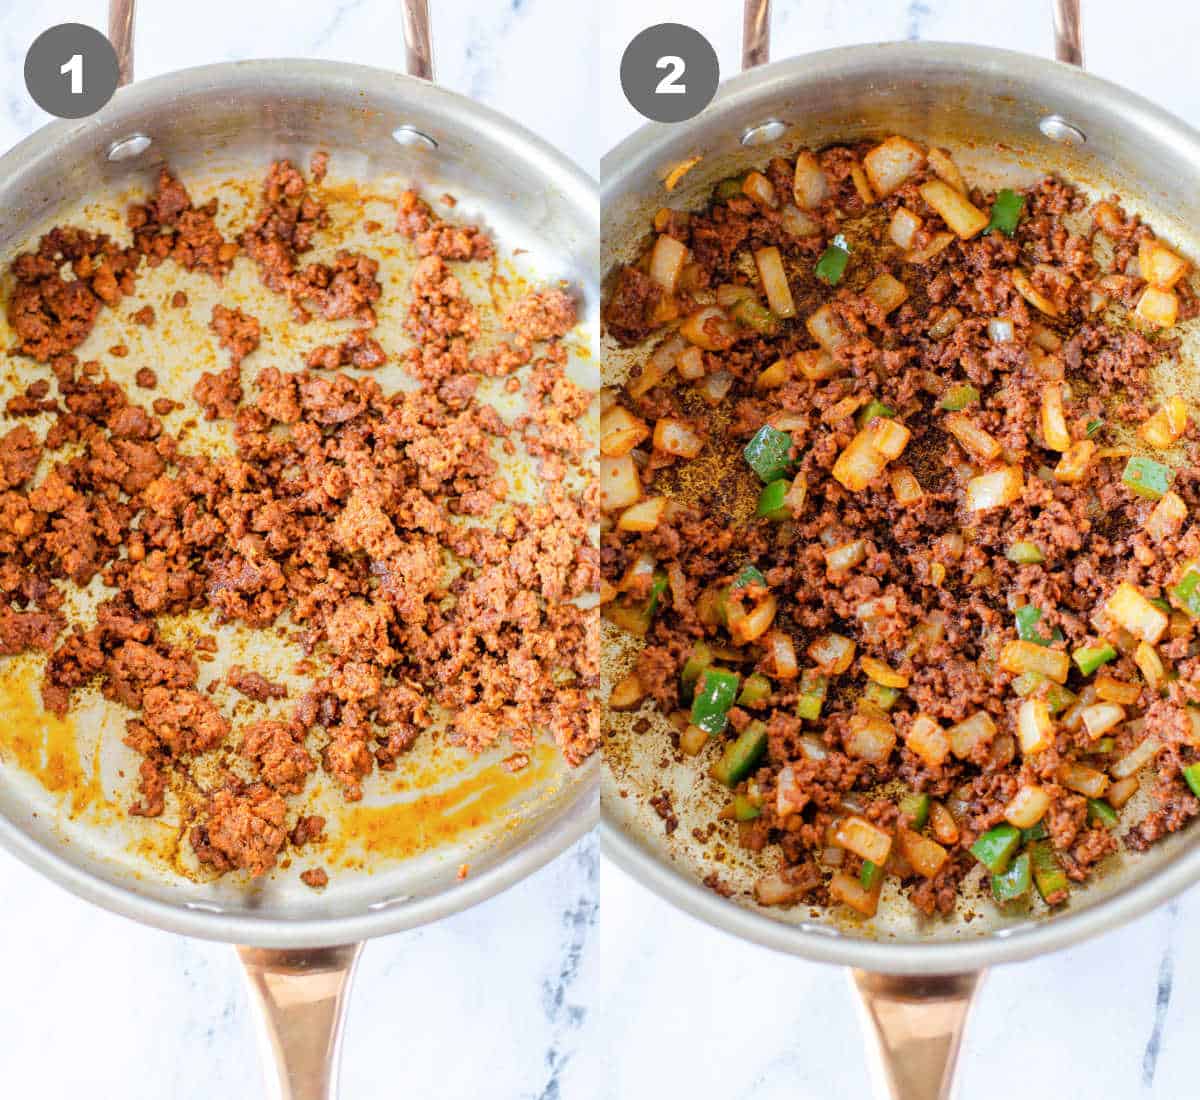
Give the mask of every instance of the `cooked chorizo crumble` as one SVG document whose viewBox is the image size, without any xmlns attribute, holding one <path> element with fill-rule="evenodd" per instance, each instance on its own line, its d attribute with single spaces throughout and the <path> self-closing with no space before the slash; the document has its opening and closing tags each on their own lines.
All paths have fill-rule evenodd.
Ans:
<svg viewBox="0 0 1200 1100">
<path fill-rule="evenodd" d="M 574 299 L 561 287 L 537 289 L 496 319 L 469 299 L 458 276 L 495 252 L 484 230 L 445 222 L 411 191 L 400 198 L 394 241 L 414 237 L 419 260 L 402 302 L 413 347 L 389 350 L 373 337 L 382 291 L 375 258 L 343 249 L 327 264 L 305 258 L 331 221 L 320 188 L 329 158 L 318 154 L 308 180 L 286 160 L 272 165 L 249 223 L 233 236 L 219 224 L 216 199 L 197 208 L 184 185 L 164 167 L 151 199 L 128 209 L 131 245 L 69 225 L 54 229 L 12 263 L 7 317 L 30 376 L 48 366 L 58 390 L 40 377 L 7 406 L 9 417 L 52 414 L 45 438 L 21 423 L 0 437 L 0 654 L 46 653 L 42 693 L 46 709 L 65 715 L 86 684 L 129 710 L 124 741 L 141 755 L 133 815 L 159 816 L 176 789 L 193 853 L 214 871 L 268 872 L 284 850 L 320 841 L 326 821 L 305 811 L 305 789 L 320 768 L 354 801 L 373 769 L 393 769 L 426 728 L 442 718 L 451 741 L 479 752 L 504 740 L 521 751 L 548 732 L 572 766 L 586 759 L 598 743 L 596 613 L 578 606 L 599 584 L 598 551 L 589 539 L 595 504 L 577 485 L 591 442 L 581 419 L 593 396 L 568 378 L 564 338 L 577 322 Z M 192 394 L 196 417 L 227 423 L 233 446 L 228 454 L 198 453 L 160 419 L 180 406 L 159 396 L 150 408 L 76 353 L 102 313 L 134 297 L 143 268 L 171 263 L 212 276 L 221 287 L 241 256 L 252 262 L 263 285 L 289 302 L 298 332 L 311 317 L 355 322 L 340 344 L 299 352 L 295 363 L 260 363 L 261 322 L 230 303 L 212 309 L 211 327 L 227 366 L 203 374 Z M 225 682 L 250 701 L 287 700 L 280 719 L 242 722 L 199 687 L 199 670 L 215 640 L 167 641 L 162 619 L 196 611 L 262 631 L 289 628 L 306 649 L 307 690 L 295 693 L 252 668 L 234 665 Z M 520 446 L 533 455 L 543 491 L 526 500 L 511 489 L 496 458 Z M 476 394 L 482 376 L 503 374 L 527 398 L 526 411 L 508 421 Z M 105 587 L 93 621 L 67 621 L 67 593 L 98 580 Z M 420 385 L 388 392 L 367 372 L 391 362 L 403 365 Z M 136 326 L 154 325 L 155 310 L 147 305 L 122 311 Z M 153 390 L 159 376 L 149 365 L 136 371 L 136 386 Z M 325 884 L 326 871 L 317 866 L 300 876 L 315 889 Z M 487 349 L 475 343 L 488 328 L 508 334 Z"/>
<path fill-rule="evenodd" d="M 1112 198 L 1094 203 L 1061 178 L 994 192 L 968 183 L 949 154 L 898 138 L 802 153 L 721 183 L 700 211 L 659 210 L 652 246 L 613 277 L 604 312 L 610 339 L 647 348 L 638 371 L 604 399 L 601 426 L 602 590 L 605 618 L 643 645 L 608 701 L 613 710 L 656 710 L 672 720 L 677 748 L 728 790 L 722 812 L 744 848 L 764 855 L 755 895 L 763 905 L 843 904 L 872 917 L 889 882 L 927 916 L 954 911 L 968 875 L 988 881 L 998 905 L 1061 904 L 1120 845 L 1139 851 L 1200 813 L 1200 524 L 1200 433 L 1169 369 L 1180 354 L 1179 327 L 1200 313 L 1188 262 Z M 671 830 L 670 795 L 653 804 Z"/>
</svg>

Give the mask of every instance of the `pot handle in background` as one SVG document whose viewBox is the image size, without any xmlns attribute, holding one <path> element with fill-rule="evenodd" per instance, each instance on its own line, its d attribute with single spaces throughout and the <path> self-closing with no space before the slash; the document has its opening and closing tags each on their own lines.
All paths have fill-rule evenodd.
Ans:
<svg viewBox="0 0 1200 1100">
<path fill-rule="evenodd" d="M 405 42 L 405 70 L 408 75 L 427 80 L 433 80 L 433 67 L 428 0 L 401 0 L 403 33 Z M 108 37 L 116 52 L 118 63 L 118 88 L 131 83 L 134 78 L 134 40 L 136 0 L 109 0 Z"/>
<path fill-rule="evenodd" d="M 238 948 L 256 1019 L 266 1078 L 268 1100 L 335 1100 L 340 1049 L 347 997 L 362 943 L 337 947 L 306 949 Z"/>
<path fill-rule="evenodd" d="M 1055 58 L 1060 61 L 1083 68 L 1082 28 L 1080 0 L 1051 0 Z M 742 50 L 742 70 L 745 71 L 768 62 L 770 58 L 770 14 L 771 0 L 744 0 Z"/>
<path fill-rule="evenodd" d="M 986 972 L 940 976 L 900 976 L 853 970 L 850 975 L 858 996 L 870 1052 L 869 1067 L 880 1100 L 950 1100 L 957 1058 L 967 1019 L 977 991 Z"/>
</svg>

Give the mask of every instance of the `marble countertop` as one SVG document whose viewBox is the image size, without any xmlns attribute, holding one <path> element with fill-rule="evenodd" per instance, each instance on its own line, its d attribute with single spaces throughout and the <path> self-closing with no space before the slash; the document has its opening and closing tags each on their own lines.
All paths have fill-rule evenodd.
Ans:
<svg viewBox="0 0 1200 1100">
<path fill-rule="evenodd" d="M 481 906 L 427 928 L 374 941 L 364 951 L 350 1005 L 343 1062 L 342 1095 L 353 1100 L 437 1096 L 445 1100 L 553 1100 L 590 1095 L 579 1058 L 581 1028 L 596 990 L 599 968 L 595 938 L 598 853 L 590 837 L 523 883 Z M 49 1100 L 119 1096 L 126 1100 L 258 1100 L 265 1094 L 240 970 L 231 948 L 143 928 L 78 901 L 0 851 L 0 964 L 7 990 L 0 1002 L 1 1095 Z M 575 79 L 575 60 L 584 53 L 589 28 L 557 0 L 432 0 L 437 77 L 443 84 L 517 117 L 595 173 L 599 155 L 592 135 L 579 125 L 589 89 Z M 394 68 L 402 56 L 400 10 L 396 0 L 306 0 L 206 0 L 201 21 L 182 32 L 175 0 L 140 0 L 136 46 L 140 77 L 212 61 L 271 56 L 332 58 Z M 0 0 L 0 149 L 7 148 L 47 120 L 26 94 L 22 76 L 23 53 L 42 29 L 65 21 L 107 26 L 103 0 Z M 527 57 L 545 50 L 538 64 L 505 65 L 506 56 Z M 571 88 L 570 94 L 543 95 L 547 79 Z"/>
<path fill-rule="evenodd" d="M 582 1059 L 612 1070 L 592 1095 L 597 1100 L 636 1100 L 663 1095 L 730 1100 L 814 1100 L 820 1096 L 871 1096 L 855 1002 L 845 971 L 794 959 L 743 943 L 670 907 L 602 859 L 601 989 Z M 1116 932 L 1055 955 L 994 970 L 984 985 L 964 1043 L 956 1096 L 973 1100 L 1048 1100 L 1062 1096 L 1166 1100 L 1196 1095 L 1188 1035 L 1200 1021 L 1200 992 L 1185 976 L 1200 967 L 1200 888 Z M 977 42 L 1048 55 L 1052 46 L 1047 0 L 1012 0 L 1003 5 L 1004 19 L 982 18 L 999 7 L 952 0 L 776 0 L 773 41 L 775 57 L 870 41 L 920 38 Z M 1200 127 L 1200 85 L 1191 74 L 1194 34 L 1153 34 L 1153 42 L 1136 43 L 1117 0 L 1087 0 L 1085 42 L 1089 68 L 1153 99 Z M 636 31 L 659 22 L 680 20 L 700 29 L 715 46 L 725 75 L 736 72 L 740 46 L 740 4 L 730 0 L 614 0 L 606 6 L 604 53 L 617 58 Z M 609 72 L 604 87 L 604 146 L 613 145 L 641 123 Z M 1172 16 L 1200 29 L 1195 7 L 1176 2 L 1154 5 L 1155 20 Z M 744 1023 L 738 1009 L 748 993 L 774 1011 Z"/>
</svg>

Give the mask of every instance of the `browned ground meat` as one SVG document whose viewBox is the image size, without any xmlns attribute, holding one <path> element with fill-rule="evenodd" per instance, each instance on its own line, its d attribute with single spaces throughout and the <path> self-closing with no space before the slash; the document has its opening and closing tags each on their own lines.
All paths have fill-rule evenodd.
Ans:
<svg viewBox="0 0 1200 1100">
<path fill-rule="evenodd" d="M 45 436 L 22 423 L 0 435 L 0 657 L 37 649 L 47 654 L 41 689 L 46 709 L 66 715 L 78 691 L 90 685 L 131 710 L 123 740 L 140 755 L 130 813 L 180 819 L 199 860 L 214 871 L 267 872 L 284 849 L 319 842 L 326 822 L 303 811 L 312 773 L 322 768 L 352 801 L 376 768 L 393 769 L 440 712 L 452 715 L 448 737 L 477 752 L 507 740 L 518 754 L 547 737 L 576 765 L 598 747 L 596 613 L 576 604 L 599 586 L 599 555 L 588 537 L 598 515 L 588 495 L 563 485 L 563 471 L 581 466 L 589 444 L 579 423 L 591 398 L 566 377 L 564 290 L 532 295 L 521 322 L 541 329 L 538 359 L 527 350 L 529 410 L 512 424 L 474 396 L 482 371 L 472 366 L 483 308 L 471 305 L 441 256 L 448 248 L 464 260 L 490 257 L 492 244 L 478 231 L 438 220 L 438 241 L 421 260 L 408 318 L 415 358 L 439 384 L 385 391 L 376 379 L 340 370 L 379 368 L 390 357 L 370 332 L 382 291 L 375 258 L 342 251 L 329 264 L 300 264 L 330 220 L 322 202 L 295 167 L 280 161 L 268 173 L 259 208 L 234 244 L 215 227 L 216 201 L 196 209 L 183 185 L 164 168 L 153 197 L 128 213 L 136 244 L 128 253 L 74 228 L 54 230 L 14 263 L 15 288 L 8 304 L 21 355 L 48 362 L 58 389 L 40 376 L 6 407 L 11 416 L 48 415 Z M 210 327 L 231 357 L 228 369 L 202 374 L 186 407 L 162 396 L 145 409 L 94 362 L 80 363 L 70 351 L 87 336 L 99 310 L 133 292 L 137 264 L 173 263 L 222 278 L 241 247 L 268 288 L 290 300 L 301 323 L 310 311 L 360 325 L 297 359 L 252 370 L 261 333 L 258 319 L 224 304 L 213 307 Z M 230 717 L 288 697 L 287 688 L 244 666 L 232 666 L 224 680 L 245 698 L 232 701 L 199 673 L 220 644 L 212 634 L 179 637 L 166 620 L 198 612 L 255 629 L 295 631 L 310 678 L 299 698 L 237 722 Z M 513 497 L 496 457 L 524 438 L 553 483 L 536 504 Z M 228 454 L 188 449 L 197 410 L 232 422 Z M 107 587 L 93 622 L 67 623 L 67 593 L 97 580 Z M 129 325 L 154 323 L 152 308 L 122 311 Z M 156 387 L 157 370 L 142 366 L 134 375 L 138 388 Z M 178 436 L 159 418 L 185 407 Z M 320 154 L 310 166 L 316 184 L 328 166 Z"/>
<path fill-rule="evenodd" d="M 213 332 L 217 334 L 220 344 L 230 352 L 231 363 L 235 367 L 239 366 L 243 359 L 258 347 L 261 335 L 261 328 L 258 319 L 248 315 L 237 309 L 230 309 L 217 303 L 213 308 L 210 326 Z"/>
<path fill-rule="evenodd" d="M 259 775 L 267 785 L 284 793 L 295 794 L 302 790 L 307 777 L 315 768 L 315 764 L 296 735 L 301 732 L 294 727 L 280 722 L 264 721 L 252 724 L 245 731 L 241 746 L 241 753 L 256 765 Z"/>
<path fill-rule="evenodd" d="M 397 227 L 403 235 L 415 241 L 419 256 L 435 255 L 446 260 L 489 260 L 494 251 L 491 239 L 476 226 L 452 224 L 444 221 L 435 214 L 430 206 L 413 191 L 405 191 L 399 198 Z"/>
<path fill-rule="evenodd" d="M 239 367 L 235 365 L 217 373 L 203 372 L 193 389 L 193 399 L 203 410 L 206 419 L 229 419 L 235 416 L 238 407 L 244 395 Z"/>
<path fill-rule="evenodd" d="M 527 295 L 510 306 L 503 318 L 505 328 L 532 342 L 564 337 L 575 324 L 577 319 L 575 302 L 568 293 L 560 289 L 543 289 Z"/>
<path fill-rule="evenodd" d="M 13 350 L 45 363 L 72 351 L 90 334 L 102 305 L 115 306 L 134 289 L 138 256 L 135 250 L 120 248 L 104 234 L 96 235 L 71 227 L 58 227 L 41 238 L 36 251 L 19 254 L 10 266 L 17 283 L 8 301 L 7 314 L 9 323 L 20 340 Z M 61 269 L 67 265 L 74 277 L 66 280 Z"/>
<path fill-rule="evenodd" d="M 237 691 L 248 698 L 260 702 L 269 700 L 286 698 L 288 694 L 286 686 L 272 681 L 261 674 L 238 665 L 233 665 L 226 676 L 226 682 Z"/>
<path fill-rule="evenodd" d="M 1180 352 L 1176 331 L 1130 318 L 1147 288 L 1137 259 L 1155 235 L 1110 200 L 1089 211 L 1084 195 L 1053 177 L 1027 188 L 1015 233 L 980 232 L 996 194 L 967 188 L 980 220 L 972 233 L 952 233 L 929 198 L 933 167 L 920 150 L 914 172 L 881 200 L 863 201 L 865 144 L 820 152 L 826 196 L 799 217 L 790 204 L 795 165 L 777 159 L 697 212 L 661 211 L 654 223 L 666 250 L 685 246 L 684 264 L 671 288 L 651 279 L 650 251 L 615 275 L 602 315 L 609 335 L 623 346 L 657 335 L 611 413 L 614 471 L 633 480 L 619 507 L 645 496 L 628 522 L 607 524 L 600 549 L 610 620 L 646 640 L 623 691 L 625 708 L 644 699 L 672 717 L 705 770 L 720 751 L 687 726 L 693 688 L 680 675 L 694 655 L 739 674 L 765 677 L 764 696 L 728 710 L 728 738 L 762 721 L 762 760 L 736 788 L 759 812 L 737 832 L 745 848 L 771 852 L 758 898 L 772 904 L 820 903 L 832 897 L 873 913 L 876 894 L 857 888 L 863 861 L 851 842 L 826 861 L 839 822 L 858 816 L 894 854 L 885 868 L 926 916 L 953 912 L 978 836 L 1011 818 L 1026 826 L 1017 798 L 1033 797 L 1046 848 L 1069 882 L 1083 882 L 1120 842 L 1140 850 L 1200 813 L 1181 770 L 1200 761 L 1200 669 L 1193 615 L 1173 588 L 1200 551 L 1200 433 L 1191 422 L 1168 445 L 1127 431 L 1154 414 L 1166 396 L 1151 392 L 1154 367 Z M 1132 793 L 1114 766 L 1149 735 L 1160 742 L 1143 775 L 1155 777 L 1151 812 L 1110 832 L 1084 796 L 1103 794 L 1121 807 Z M 742 453 L 764 427 L 782 442 L 785 500 L 773 519 L 755 515 L 763 483 Z M 1155 532 L 1163 510 L 1122 481 L 1130 445 L 1169 468 L 1177 517 Z M 1006 467 L 1020 479 L 1014 495 L 986 509 L 970 510 L 968 482 Z M 758 270 L 776 248 L 793 308 L 773 312 Z M 851 254 L 836 289 L 816 276 L 816 263 L 840 232 Z M 1104 611 L 1122 581 L 1147 610 L 1142 624 Z M 1071 653 L 1111 641 L 1114 655 L 1102 670 L 1085 675 Z M 1045 743 L 1021 750 L 1020 711 L 1049 720 Z M 817 720 L 796 715 L 803 686 L 826 677 Z M 932 800 L 938 817 L 912 840 L 912 796 Z M 1194 281 L 1190 273 L 1172 290 L 1182 323 L 1193 315 Z M 1120 698 L 1119 722 L 1089 737 L 1103 714 L 1086 708 Z M 1015 612 L 1038 619 L 1023 626 L 1044 644 L 1021 654 Z M 842 668 L 824 650 L 829 635 L 854 648 Z M 1042 652 L 1057 681 L 1020 673 Z M 871 450 L 885 431 L 904 436 L 894 455 Z M 907 253 L 892 238 L 893 222 L 913 228 Z M 650 801 L 669 824 L 676 811 L 664 792 Z M 1046 886 L 1048 905 L 1067 901 L 1068 888 Z M 730 587 L 749 564 L 762 579 Z M 1062 396 L 1062 425 L 1042 412 Z M 840 455 L 863 458 L 861 479 Z M 665 585 L 648 607 L 655 574 Z"/>
<path fill-rule="evenodd" d="M 654 330 L 650 320 L 650 313 L 662 296 L 661 288 L 642 272 L 632 267 L 626 267 L 621 269 L 605 309 L 604 317 L 607 330 L 621 343 L 631 345 L 638 343 Z"/>
<path fill-rule="evenodd" d="M 233 787 L 216 791 L 211 798 L 205 823 L 194 828 L 191 835 L 191 842 L 201 863 L 209 864 L 216 870 L 245 869 L 257 877 L 270 870 L 287 837 L 285 829 L 286 804 L 279 794 L 260 784 L 256 784 L 244 789 Z"/>
<path fill-rule="evenodd" d="M 356 330 L 337 345 L 320 345 L 308 354 L 307 365 L 314 369 L 335 369 L 341 366 L 353 366 L 360 369 L 371 369 L 383 366 L 386 362 L 386 356 L 380 344 L 363 330 Z"/>
<path fill-rule="evenodd" d="M 300 878 L 305 884 L 314 889 L 320 889 L 324 887 L 328 884 L 328 874 L 324 868 L 317 867 L 305 871 L 301 873 Z"/>
<path fill-rule="evenodd" d="M 194 207 L 185 187 L 164 166 L 160 172 L 156 194 L 148 204 L 130 206 L 127 221 L 134 235 L 135 248 L 153 266 L 169 258 L 189 270 L 199 270 L 220 279 L 227 274 L 238 251 L 238 244 L 224 240 L 215 223 L 218 206 L 216 198 L 199 208 Z"/>
<path fill-rule="evenodd" d="M 37 469 L 42 454 L 42 443 L 29 428 L 21 425 L 0 436 L 0 489 L 9 489 L 19 486 L 29 479 Z"/>
</svg>

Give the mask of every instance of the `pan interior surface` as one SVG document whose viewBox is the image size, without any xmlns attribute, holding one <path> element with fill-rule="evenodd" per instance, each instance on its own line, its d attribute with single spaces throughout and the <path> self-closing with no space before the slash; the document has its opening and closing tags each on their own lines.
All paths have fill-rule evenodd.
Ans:
<svg viewBox="0 0 1200 1100">
<path fill-rule="evenodd" d="M 598 386 L 595 198 L 590 183 L 526 132 L 466 100 L 414 80 L 356 66 L 301 62 L 256 62 L 191 70 L 132 86 L 87 123 L 55 123 L 0 161 L 0 260 L 4 265 L 54 224 L 77 224 L 128 243 L 123 210 L 152 190 L 159 166 L 167 163 L 199 204 L 217 196 L 220 228 L 245 224 L 271 161 L 286 157 L 303 168 L 317 149 L 330 153 L 330 173 L 322 189 L 333 224 L 317 237 L 312 259 L 328 261 L 339 248 L 357 249 L 379 260 L 383 293 L 375 336 L 391 355 L 412 344 L 402 325 L 416 250 L 394 230 L 398 194 L 411 187 L 434 204 L 447 192 L 458 201 L 449 219 L 482 226 L 496 242 L 497 265 L 461 273 L 466 291 L 490 316 L 533 287 L 568 282 L 580 305 L 580 323 L 567 340 L 570 378 L 592 390 Z M 328 840 L 260 879 L 198 875 L 171 801 L 160 820 L 127 816 L 139 758 L 121 743 L 127 711 L 90 688 L 80 691 L 65 721 L 43 712 L 39 694 L 42 657 L 0 658 L 0 841 L 74 891 L 133 916 L 182 932 L 254 944 L 299 946 L 352 940 L 421 923 L 482 899 L 541 865 L 592 825 L 598 762 L 570 769 L 552 743 L 539 744 L 526 768 L 511 774 L 501 763 L 514 750 L 504 745 L 477 757 L 429 729 L 392 772 L 375 771 L 364 784 L 364 800 L 349 805 L 322 771 L 310 779 L 304 811 L 326 815 Z M 163 419 L 172 433 L 197 416 L 189 395 L 201 371 L 222 369 L 227 361 L 207 325 L 214 303 L 238 307 L 262 321 L 263 343 L 246 363 L 245 382 L 264 366 L 300 370 L 306 349 L 345 336 L 347 323 L 317 320 L 299 329 L 284 298 L 261 287 L 252 262 L 241 256 L 223 285 L 170 264 L 142 271 L 135 294 L 102 316 L 77 356 L 97 360 L 137 404 L 164 395 L 189 405 Z M 168 640 L 212 634 L 219 642 L 213 661 L 201 665 L 201 690 L 238 662 L 291 686 L 291 702 L 254 704 L 220 688 L 214 697 L 236 725 L 290 708 L 307 680 L 291 671 L 302 651 L 282 634 L 219 624 L 206 611 L 159 622 Z M 184 429 L 184 449 L 206 454 L 232 451 L 230 423 L 200 421 Z M 501 465 L 515 495 L 532 500 L 541 495 L 537 464 L 520 448 Z M 14 355 L 0 369 L 0 404 L 50 370 Z M 492 378 L 479 393 L 510 418 L 520 405 Z M 95 582 L 66 608 L 71 622 L 110 592 Z M 371 372 L 385 392 L 415 386 L 396 366 Z M 330 871 L 330 886 L 318 893 L 299 882 L 299 871 L 319 864 Z M 136 134 L 151 142 L 131 159 L 109 159 L 110 148 Z M 154 327 L 131 326 L 127 316 L 146 303 L 157 311 Z M 157 390 L 138 390 L 133 377 L 144 366 L 157 372 Z M 11 347 L 14 335 L 0 319 L 0 344 Z M 187 294 L 187 306 L 169 308 L 177 290 Z M 50 417 L 25 420 L 41 434 Z M 17 422 L 0 417 L 0 433 Z"/>
<path fill-rule="evenodd" d="M 1052 171 L 1096 198 L 1119 191 L 1122 202 L 1195 263 L 1200 257 L 1200 135 L 1131 93 L 1071 68 L 1019 54 L 968 46 L 908 43 L 833 50 L 753 70 L 724 84 L 713 104 L 687 127 L 645 126 L 606 157 L 602 169 L 602 271 L 605 278 L 645 249 L 653 216 L 660 207 L 692 211 L 705 205 L 716 182 L 777 157 L 794 157 L 796 150 L 897 134 L 948 149 L 968 180 L 985 188 L 1026 185 Z M 1003 913 L 990 901 L 981 867 L 967 879 L 954 916 L 924 920 L 890 880 L 875 918 L 864 921 L 843 908 L 763 908 L 753 901 L 752 882 L 779 859 L 770 846 L 757 858 L 737 847 L 733 823 L 715 819 L 727 798 L 697 763 L 673 750 L 668 720 L 650 704 L 636 712 L 605 712 L 605 767 L 600 786 L 607 849 L 627 871 L 702 919 L 768 946 L 822 960 L 895 972 L 952 971 L 1023 957 L 1058 946 L 1137 914 L 1200 878 L 1200 839 L 1194 827 L 1172 835 L 1136 859 L 1121 851 L 1053 916 L 1039 900 L 1024 911 Z M 1194 321 L 1180 327 L 1181 351 L 1161 383 L 1196 403 L 1200 395 L 1200 327 Z M 604 697 L 633 665 L 634 640 L 604 622 Z M 619 386 L 654 343 L 626 350 L 603 338 L 603 383 Z M 784 123 L 784 135 L 768 144 L 743 144 L 742 136 L 771 120 Z M 1067 120 L 1087 141 L 1064 143 L 1046 135 L 1065 132 L 1045 122 L 1052 115 Z M 676 822 L 669 833 L 649 798 L 667 790 Z M 1149 802 L 1144 789 L 1126 811 L 1126 820 L 1138 820 Z"/>
</svg>

